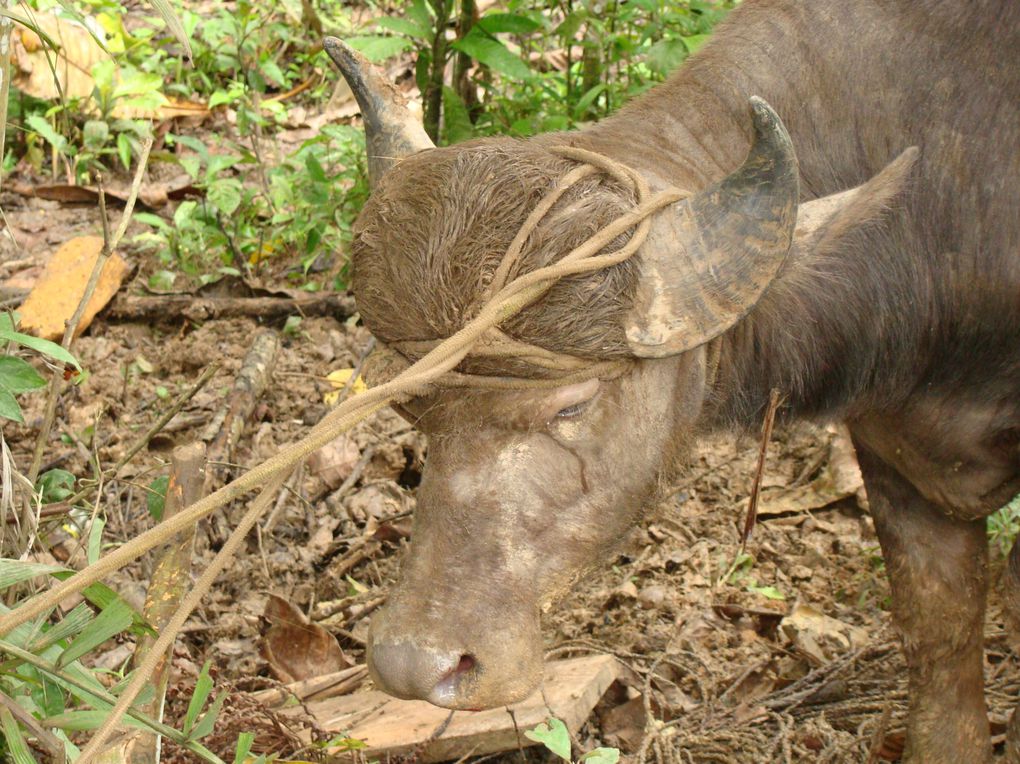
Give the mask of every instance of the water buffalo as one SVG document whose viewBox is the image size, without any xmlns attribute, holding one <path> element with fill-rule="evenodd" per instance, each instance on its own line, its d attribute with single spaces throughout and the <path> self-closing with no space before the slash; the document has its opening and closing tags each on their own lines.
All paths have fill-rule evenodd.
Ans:
<svg viewBox="0 0 1020 764">
<path fill-rule="evenodd" d="M 985 517 L 1020 491 L 1020 8 L 1013 0 L 814 0 L 746 0 L 672 78 L 591 129 L 522 139 L 491 138 L 435 149 L 381 78 L 336 39 L 325 44 L 359 97 L 366 125 L 373 192 L 356 225 L 352 281 L 361 316 L 380 340 L 415 358 L 414 344 L 449 336 L 479 310 L 501 257 L 533 207 L 575 163 L 552 150 L 559 145 L 586 148 L 634 169 L 655 189 L 676 185 L 692 195 L 655 215 L 650 235 L 635 258 L 598 273 L 568 278 L 500 328 L 513 339 L 584 360 L 633 359 L 628 373 L 539 391 L 443 390 L 401 407 L 430 439 L 410 548 L 399 583 L 372 624 L 368 660 L 377 683 L 393 694 L 455 708 L 491 707 L 520 699 L 533 690 L 541 674 L 540 604 L 563 590 L 616 542 L 670 480 L 693 439 L 707 429 L 758 426 L 773 389 L 786 397 L 780 417 L 844 420 L 853 434 L 893 592 L 893 613 L 909 666 L 908 761 L 930 764 L 986 761 L 992 757 L 982 675 L 982 632 L 988 574 Z M 552 262 L 634 204 L 631 188 L 596 173 L 567 192 L 528 240 L 511 276 Z M 1020 551 L 1014 547 L 1005 579 L 1011 614 L 1020 614 Z M 513 364 L 469 359 L 463 370 L 522 376 L 532 372 Z"/>
</svg>

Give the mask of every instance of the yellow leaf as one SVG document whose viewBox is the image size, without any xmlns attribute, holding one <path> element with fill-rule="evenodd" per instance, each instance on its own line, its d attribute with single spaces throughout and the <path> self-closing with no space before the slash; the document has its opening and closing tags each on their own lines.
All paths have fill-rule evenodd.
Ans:
<svg viewBox="0 0 1020 764">
<path fill-rule="evenodd" d="M 19 310 L 22 329 L 45 339 L 58 340 L 63 336 L 65 321 L 70 319 L 84 294 L 86 285 L 103 245 L 102 238 L 91 236 L 79 236 L 64 243 L 52 257 L 38 281 Z M 106 262 L 94 293 L 86 308 L 78 328 L 79 334 L 87 328 L 96 314 L 113 298 L 130 269 L 127 263 L 116 253 Z"/>
<path fill-rule="evenodd" d="M 347 368 L 334 371 L 327 375 L 327 379 L 333 386 L 334 390 L 324 395 L 324 402 L 328 405 L 333 406 L 338 402 L 340 393 L 347 384 L 354 372 L 352 368 Z M 365 392 L 368 388 L 364 381 L 359 376 L 352 385 L 350 391 L 352 395 Z"/>
</svg>

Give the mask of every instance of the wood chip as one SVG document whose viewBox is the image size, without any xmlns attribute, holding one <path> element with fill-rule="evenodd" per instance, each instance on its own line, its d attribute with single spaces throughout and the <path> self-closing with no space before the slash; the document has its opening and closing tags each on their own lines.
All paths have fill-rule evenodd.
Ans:
<svg viewBox="0 0 1020 764">
<path fill-rule="evenodd" d="M 422 701 L 399 700 L 377 691 L 365 692 L 308 703 L 307 708 L 320 726 L 329 733 L 343 734 L 368 744 L 355 754 L 361 761 L 377 759 L 385 761 L 415 752 L 415 760 L 424 764 L 511 750 L 536 745 L 522 734 L 552 716 L 561 719 L 572 733 L 576 733 L 619 673 L 619 664 L 612 656 L 596 655 L 546 664 L 544 688 L 524 701 L 509 707 L 513 716 L 504 707 L 480 712 L 455 711 L 449 724 L 436 739 L 429 742 L 435 731 L 440 729 L 450 715 L 449 711 Z M 353 761 L 350 753 L 336 749 L 329 751 L 331 761 Z M 299 713 L 300 709 L 284 713 Z"/>
</svg>

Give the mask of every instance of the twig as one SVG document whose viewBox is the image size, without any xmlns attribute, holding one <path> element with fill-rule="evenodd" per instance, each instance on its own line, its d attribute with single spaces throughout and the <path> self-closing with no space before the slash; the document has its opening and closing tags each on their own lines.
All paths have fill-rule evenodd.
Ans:
<svg viewBox="0 0 1020 764">
<path fill-rule="evenodd" d="M 103 473 L 108 481 L 112 481 L 116 479 L 119 472 L 155 435 L 162 431 L 169 422 L 183 407 L 190 400 L 204 387 L 220 368 L 219 364 L 215 362 L 208 366 L 193 386 L 188 390 L 180 395 L 146 432 L 135 441 L 113 467 Z M 73 495 L 63 503 L 72 505 L 79 501 L 91 490 L 92 486 L 87 486 Z"/>
<path fill-rule="evenodd" d="M 772 389 L 763 424 L 761 441 L 759 449 L 758 460 L 748 504 L 748 508 L 741 535 L 741 552 L 745 552 L 746 544 L 756 524 L 758 503 L 763 475 L 767 450 L 771 438 L 775 416 L 782 399 L 779 390 Z"/>
<path fill-rule="evenodd" d="M 892 703 L 887 701 L 883 709 L 882 714 L 871 738 L 868 757 L 867 764 L 877 764 L 882 749 L 892 710 Z"/>
<path fill-rule="evenodd" d="M 126 229 L 131 217 L 152 146 L 152 139 L 148 138 L 143 141 L 142 152 L 126 206 L 116 233 L 110 239 L 107 217 L 105 213 L 105 196 L 100 192 L 100 206 L 102 213 L 104 240 L 104 245 L 98 256 L 86 285 L 83 295 L 70 319 L 66 323 L 61 345 L 65 350 L 69 349 L 85 311 L 94 293 L 105 265 L 116 248 Z M 45 450 L 53 424 L 59 397 L 64 385 L 63 374 L 53 374 L 48 389 L 43 421 L 38 434 L 32 461 L 28 474 L 28 478 L 32 486 L 36 483 Z"/>
<path fill-rule="evenodd" d="M 0 157 L 5 156 L 5 144 L 9 102 L 9 89 L 11 74 L 11 40 L 13 21 L 9 15 L 2 15 L 0 19 Z M 17 4 L 12 0 L 5 0 L 3 6 L 5 10 L 10 10 Z M 0 171 L 0 181 L 2 181 L 2 171 Z M 8 226 L 6 230 L 11 230 Z"/>
</svg>

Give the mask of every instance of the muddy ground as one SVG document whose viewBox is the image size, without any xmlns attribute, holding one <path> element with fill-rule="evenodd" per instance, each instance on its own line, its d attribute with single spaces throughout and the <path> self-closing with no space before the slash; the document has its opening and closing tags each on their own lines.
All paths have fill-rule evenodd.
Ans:
<svg viewBox="0 0 1020 764">
<path fill-rule="evenodd" d="M 742 558 L 739 538 L 758 451 L 757 438 L 722 434 L 707 438 L 673 495 L 646 519 L 611 559 L 602 560 L 569 597 L 546 613 L 545 638 L 551 656 L 611 652 L 632 670 L 607 695 L 578 735 L 579 751 L 606 744 L 668 762 L 861 761 L 896 760 L 901 749 L 905 691 L 900 659 L 889 623 L 889 593 L 865 498 L 856 488 L 846 444 L 837 430 L 799 425 L 775 434 L 767 455 L 761 518 Z M 87 477 L 91 453 L 107 467 L 214 361 L 220 370 L 102 493 L 108 546 L 130 539 L 154 523 L 147 509 L 147 485 L 166 472 L 172 447 L 217 435 L 211 428 L 258 333 L 273 332 L 281 341 L 272 378 L 225 464 L 218 467 L 220 481 L 266 458 L 307 432 L 326 412 L 327 373 L 359 364 L 371 337 L 349 316 L 305 318 L 293 332 L 250 318 L 198 321 L 168 314 L 158 323 L 120 323 L 100 317 L 75 347 L 91 379 L 66 391 L 45 462 Z M 268 594 L 276 593 L 331 630 L 350 662 L 361 662 L 370 613 L 384 598 L 407 534 L 426 443 L 401 418 L 387 412 L 359 426 L 342 446 L 303 468 L 186 627 L 176 651 L 170 714 L 185 700 L 198 666 L 212 660 L 218 684 L 241 690 L 271 685 L 274 672 L 260 643 Z M 0 254 L 0 278 L 28 286 L 53 249 L 72 234 L 97 231 L 95 210 L 7 195 L 2 201 L 21 248 Z M 230 761 L 237 732 L 256 725 L 261 747 L 292 754 L 308 723 L 281 720 L 236 700 L 209 743 Z M 1015 697 L 1020 678 L 1016 658 L 1008 653 L 994 596 L 989 616 L 987 669 L 994 731 L 1000 738 L 1010 697 Z M 27 427 L 4 425 L 4 435 L 18 466 L 27 465 L 44 398 L 25 398 Z M 199 529 L 195 568 L 207 565 L 238 512 L 235 508 Z M 153 562 L 145 559 L 114 576 L 112 583 L 130 600 L 141 603 Z M 133 645 L 124 640 L 99 651 L 98 665 L 121 669 Z M 62 519 L 48 537 L 61 555 L 81 564 Z M 122 291 L 141 294 L 149 262 L 135 258 L 140 274 Z M 170 760 L 187 760 L 171 749 Z"/>
</svg>

